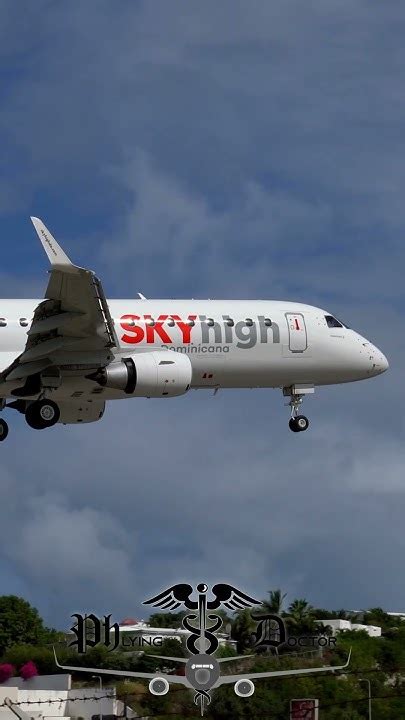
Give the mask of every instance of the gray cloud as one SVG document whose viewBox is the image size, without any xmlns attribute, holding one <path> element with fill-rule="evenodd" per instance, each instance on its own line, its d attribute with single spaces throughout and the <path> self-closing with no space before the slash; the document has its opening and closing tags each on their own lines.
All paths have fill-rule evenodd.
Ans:
<svg viewBox="0 0 405 720">
<path fill-rule="evenodd" d="M 402 567 L 403 366 L 403 165 L 399 151 L 404 122 L 403 76 L 405 12 L 400 5 L 370 7 L 364 2 L 264 3 L 208 2 L 192 8 L 187 2 L 122 3 L 112 11 L 110 3 L 56 5 L 23 3 L 26 13 L 2 3 L 0 57 L 13 76 L 3 92 L 0 126 L 7 159 L 6 177 L 0 180 L 0 208 L 8 236 L 11 213 L 42 215 L 74 260 L 98 270 L 110 295 L 134 296 L 138 289 L 152 296 L 288 297 L 326 306 L 383 348 L 391 360 L 390 374 L 372 381 L 339 388 L 321 389 L 306 403 L 312 429 L 297 438 L 289 432 L 281 392 L 222 392 L 215 398 L 198 392 L 166 404 L 143 400 L 112 404 L 102 422 L 94 427 L 56 428 L 46 433 L 30 432 L 18 416 L 3 450 L 1 485 L 9 501 L 0 511 L 10 542 L 2 551 L 2 587 L 21 588 L 51 622 L 62 624 L 81 606 L 122 615 L 145 613 L 139 602 L 173 580 L 227 580 L 259 594 L 276 585 L 320 604 L 355 606 L 378 604 L 399 610 L 404 590 Z M 46 281 L 31 229 L 25 225 L 23 246 L 37 265 L 23 268 L 33 287 L 16 288 L 15 256 L 8 255 L 2 268 L 8 294 L 36 294 Z M 66 579 L 63 596 L 55 589 Z"/>
</svg>

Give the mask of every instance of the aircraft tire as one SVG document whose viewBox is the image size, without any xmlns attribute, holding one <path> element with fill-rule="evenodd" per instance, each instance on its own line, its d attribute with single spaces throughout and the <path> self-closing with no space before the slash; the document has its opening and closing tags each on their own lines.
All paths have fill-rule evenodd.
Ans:
<svg viewBox="0 0 405 720">
<path fill-rule="evenodd" d="M 2 419 L 0 419 L 0 442 L 5 440 L 8 434 L 9 430 L 8 425 L 6 421 Z"/>
<path fill-rule="evenodd" d="M 309 421 L 307 417 L 302 415 L 298 415 L 295 419 L 296 424 L 299 432 L 301 432 L 307 430 L 309 425 Z"/>
<path fill-rule="evenodd" d="M 26 422 L 31 428 L 40 430 L 41 429 L 49 428 L 58 422 L 60 415 L 59 406 L 51 400 L 44 399 L 31 403 L 28 407 L 25 414 Z"/>
<path fill-rule="evenodd" d="M 301 432 L 307 430 L 309 425 L 309 421 L 307 417 L 302 415 L 298 415 L 297 417 L 290 419 L 289 424 L 290 429 L 294 432 Z"/>
</svg>

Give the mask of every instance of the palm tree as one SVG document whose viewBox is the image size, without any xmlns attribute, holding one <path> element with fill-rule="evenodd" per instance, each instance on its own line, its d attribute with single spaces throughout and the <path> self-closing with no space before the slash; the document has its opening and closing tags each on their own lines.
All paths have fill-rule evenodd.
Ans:
<svg viewBox="0 0 405 720">
<path fill-rule="evenodd" d="M 316 626 L 315 623 L 315 609 L 304 599 L 295 599 L 290 605 L 288 609 L 288 624 L 293 628 L 295 632 L 313 632 Z"/>
<path fill-rule="evenodd" d="M 275 589 L 277 590 L 268 591 L 269 600 L 263 601 L 263 608 L 267 611 L 273 614 L 280 616 L 282 612 L 284 599 L 287 597 L 287 593 L 282 594 L 281 589 Z"/>
<path fill-rule="evenodd" d="M 281 617 L 282 613 L 283 603 L 287 593 L 282 593 L 281 589 L 274 590 L 268 590 L 269 599 L 262 602 L 262 609 L 267 613 Z M 270 652 L 274 653 L 278 656 L 278 647 L 272 648 L 269 647 L 264 651 L 268 653 Z M 275 637 L 277 637 L 277 630 L 275 630 Z M 263 652 L 263 649 L 260 650 Z"/>
<path fill-rule="evenodd" d="M 253 639 L 253 635 L 256 626 L 251 616 L 249 609 L 245 608 L 236 612 L 232 625 L 232 638 L 237 641 L 237 650 L 239 653 L 244 652 L 248 648 L 252 646 Z"/>
</svg>

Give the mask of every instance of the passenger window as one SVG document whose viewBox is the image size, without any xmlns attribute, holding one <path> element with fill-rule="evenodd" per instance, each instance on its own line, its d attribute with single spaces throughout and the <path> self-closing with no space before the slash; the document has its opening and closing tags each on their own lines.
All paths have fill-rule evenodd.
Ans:
<svg viewBox="0 0 405 720">
<path fill-rule="evenodd" d="M 325 319 L 329 328 L 341 328 L 344 326 L 337 319 L 330 315 L 325 315 Z"/>
<path fill-rule="evenodd" d="M 195 324 L 194 320 L 191 319 L 187 321 L 187 325 L 193 327 Z"/>
<path fill-rule="evenodd" d="M 253 320 L 250 318 L 246 318 L 245 322 L 247 326 L 251 327 L 252 325 L 253 327 Z"/>
<path fill-rule="evenodd" d="M 174 319 L 173 318 L 169 318 L 167 321 L 168 326 L 170 327 L 174 327 L 175 323 Z"/>
<path fill-rule="evenodd" d="M 0 318 L 0 327 L 5 327 L 7 326 L 7 322 L 5 318 Z"/>
<path fill-rule="evenodd" d="M 28 320 L 25 318 L 20 318 L 19 322 L 21 327 L 27 327 L 29 324 Z"/>
<path fill-rule="evenodd" d="M 264 321 L 264 325 L 268 327 L 270 327 L 272 324 L 272 322 L 270 318 L 265 318 Z"/>
<path fill-rule="evenodd" d="M 234 320 L 230 318 L 226 319 L 226 325 L 230 327 L 233 327 L 234 325 Z"/>
<path fill-rule="evenodd" d="M 152 327 L 155 326 L 155 320 L 152 318 L 148 318 L 146 319 L 145 320 L 145 324 Z"/>
<path fill-rule="evenodd" d="M 207 318 L 207 322 L 206 320 L 207 325 L 211 327 L 214 326 L 214 319 L 210 318 Z"/>
</svg>

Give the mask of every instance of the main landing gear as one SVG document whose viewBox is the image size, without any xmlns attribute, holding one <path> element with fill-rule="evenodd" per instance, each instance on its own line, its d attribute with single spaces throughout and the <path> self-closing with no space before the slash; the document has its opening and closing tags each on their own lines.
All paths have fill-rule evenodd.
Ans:
<svg viewBox="0 0 405 720">
<path fill-rule="evenodd" d="M 5 440 L 8 434 L 9 430 L 8 425 L 6 421 L 2 419 L 0 419 L 0 442 Z"/>
<path fill-rule="evenodd" d="M 314 387 L 309 385 L 308 386 L 304 385 L 300 386 L 295 385 L 293 386 L 283 388 L 283 394 L 290 397 L 290 401 L 288 404 L 291 409 L 291 417 L 289 421 L 289 427 L 292 432 L 301 432 L 307 430 L 309 426 L 309 421 L 307 417 L 299 414 L 299 409 L 303 401 L 305 395 L 314 392 Z"/>
<path fill-rule="evenodd" d="M 42 430 L 53 426 L 60 420 L 60 410 L 57 404 L 51 400 L 43 398 L 32 402 L 25 400 L 19 399 L 7 404 L 0 404 L 0 410 L 6 407 L 12 408 L 25 415 L 26 422 L 32 428 L 38 430 Z M 8 424 L 4 419 L 0 418 L 0 442 L 5 440 L 9 431 Z"/>
<path fill-rule="evenodd" d="M 57 404 L 51 400 L 43 399 L 30 403 L 27 407 L 25 413 L 26 423 L 32 428 L 37 430 L 48 428 L 54 425 L 58 422 L 60 415 L 60 411 Z"/>
</svg>

